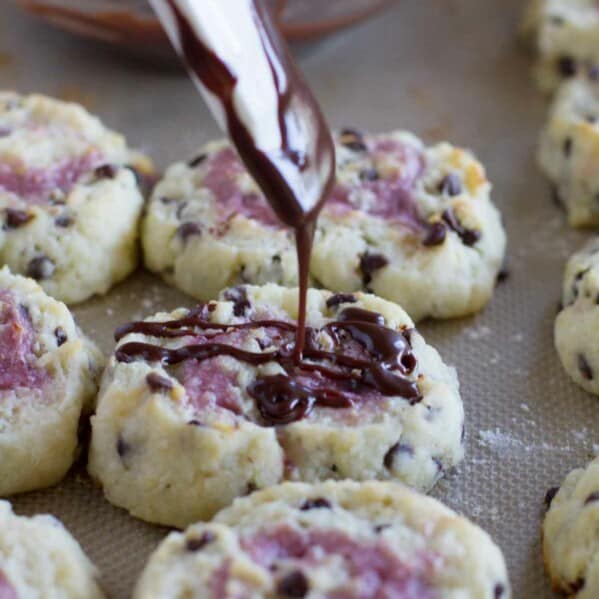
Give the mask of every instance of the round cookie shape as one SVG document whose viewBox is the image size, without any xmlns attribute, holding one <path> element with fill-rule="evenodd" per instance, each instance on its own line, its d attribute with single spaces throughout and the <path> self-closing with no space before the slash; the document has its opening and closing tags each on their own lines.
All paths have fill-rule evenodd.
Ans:
<svg viewBox="0 0 599 599">
<path fill-rule="evenodd" d="M 0 264 L 9 265 L 12 271 L 35 278 L 50 295 L 68 303 L 80 302 L 95 294 L 105 293 L 115 283 L 126 277 L 137 265 L 137 246 L 138 224 L 143 205 L 140 183 L 142 177 L 151 174 L 152 168 L 147 158 L 129 149 L 122 136 L 104 127 L 101 122 L 80 106 L 39 95 L 22 96 L 12 92 L 0 92 Z"/>
<path fill-rule="evenodd" d="M 548 510 L 543 523 L 543 553 L 545 565 L 555 590 L 569 597 L 580 599 L 593 599 L 599 595 L 599 457 L 597 457 L 585 468 L 575 469 L 567 475 L 560 488 L 550 489 L 547 494 Z"/>
<path fill-rule="evenodd" d="M 5 501 L 0 502 L 0 595 L 4 599 L 102 599 L 104 596 L 98 584 L 98 573 L 79 545 L 58 520 L 49 515 L 39 515 L 32 517 L 21 517 L 14 514 L 9 503 Z"/>
<path fill-rule="evenodd" d="M 562 82 L 579 74 L 588 75 L 594 78 L 599 78 L 599 8 L 595 0 L 529 0 L 522 23 L 521 30 L 522 36 L 530 45 L 535 55 L 536 61 L 534 74 L 537 85 L 545 92 L 551 92 Z"/>
<path fill-rule="evenodd" d="M 438 502 L 392 482 L 329 481 L 321 484 L 284 483 L 239 499 L 229 508 L 218 513 L 212 522 L 193 524 L 184 533 L 172 532 L 152 555 L 136 587 L 133 599 L 147 599 L 151 597 L 207 599 L 230 596 L 280 599 L 298 597 L 330 599 L 340 597 L 383 597 L 391 599 L 424 599 L 458 597 L 477 599 L 506 599 L 510 597 L 510 587 L 502 553 L 486 533 Z"/>
<path fill-rule="evenodd" d="M 564 84 L 559 88 L 550 110 L 548 120 L 541 136 L 538 157 L 539 165 L 555 186 L 556 200 L 562 204 L 566 210 L 569 224 L 575 227 L 586 227 L 599 225 L 599 80 L 578 77 Z"/>
<path fill-rule="evenodd" d="M 78 429 L 81 417 L 89 410 L 97 389 L 97 381 L 104 361 L 101 353 L 78 329 L 72 316 L 65 305 L 47 296 L 34 280 L 11 274 L 6 267 L 0 270 L 0 404 L 0 497 L 49 486 L 58 482 L 66 473 L 76 456 L 78 445 Z"/>
<path fill-rule="evenodd" d="M 297 313 L 297 290 L 272 285 L 237 287 L 223 292 L 221 301 L 213 301 L 191 310 L 181 309 L 121 328 L 119 345 L 104 374 L 96 414 L 93 418 L 89 470 L 102 483 L 107 499 L 145 520 L 182 527 L 199 519 L 206 519 L 239 496 L 286 479 L 312 481 L 328 479 L 399 479 L 418 489 L 429 490 L 444 472 L 462 460 L 463 411 L 456 372 L 444 364 L 436 351 L 426 344 L 405 312 L 398 306 L 369 294 L 339 294 L 309 289 L 307 319 L 309 330 L 304 358 L 299 367 L 291 361 Z M 385 338 L 368 348 L 377 331 Z M 387 364 L 389 349 L 396 358 L 395 365 Z"/>
<path fill-rule="evenodd" d="M 557 315 L 554 328 L 555 345 L 564 369 L 574 381 L 590 393 L 599 394 L 599 350 L 596 341 L 599 324 L 599 238 L 593 238 L 569 259 L 565 271 L 562 295 L 562 309 Z"/>
<path fill-rule="evenodd" d="M 415 321 L 425 317 L 448 318 L 478 311 L 490 299 L 505 251 L 505 236 L 498 213 L 490 200 L 490 187 L 483 168 L 470 153 L 445 143 L 427 148 L 414 136 L 403 131 L 370 136 L 349 128 L 336 133 L 337 182 L 320 216 L 315 236 L 311 267 L 312 283 L 340 292 L 369 291 L 401 304 Z M 209 143 L 189 162 L 172 165 L 154 191 L 141 232 L 146 265 L 169 282 L 202 301 L 214 299 L 222 288 L 241 283 L 263 284 L 270 281 L 287 287 L 298 283 L 294 241 L 290 230 L 283 228 L 231 147 L 225 141 Z"/>
</svg>

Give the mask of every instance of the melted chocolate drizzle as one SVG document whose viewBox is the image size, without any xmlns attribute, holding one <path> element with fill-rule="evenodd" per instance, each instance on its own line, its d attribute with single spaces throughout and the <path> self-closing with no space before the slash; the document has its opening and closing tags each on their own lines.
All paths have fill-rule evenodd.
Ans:
<svg viewBox="0 0 599 599">
<path fill-rule="evenodd" d="M 334 184 L 335 174 L 335 152 L 329 129 L 317 104 L 290 55 L 268 12 L 265 1 L 248 0 L 253 21 L 271 70 L 273 83 L 278 96 L 277 117 L 281 143 L 279 148 L 267 151 L 260 148 L 235 108 L 234 93 L 239 78 L 234 65 L 228 65 L 203 42 L 177 0 L 164 0 L 176 25 L 176 32 L 169 31 L 188 68 L 208 91 L 220 101 L 229 134 L 245 165 L 262 190 L 278 218 L 295 231 L 299 278 L 298 323 L 267 320 L 222 326 L 208 321 L 209 306 L 201 306 L 181 319 L 163 323 L 149 322 L 129 323 L 116 331 L 117 340 L 130 333 L 169 338 L 202 335 L 202 342 L 171 349 L 148 343 L 128 342 L 117 348 L 116 356 L 119 361 L 130 362 L 138 358 L 169 365 L 192 359 L 200 361 L 224 354 L 255 366 L 275 360 L 286 373 L 260 377 L 248 386 L 248 393 L 256 400 L 258 410 L 268 424 L 283 424 L 297 420 L 308 414 L 316 404 L 338 408 L 352 406 L 356 392 L 365 387 L 374 389 L 385 395 L 399 395 L 414 403 L 422 399 L 417 384 L 405 377 L 416 367 L 408 336 L 387 327 L 381 315 L 356 308 L 345 308 L 337 321 L 323 327 L 333 340 L 333 351 L 325 351 L 319 345 L 315 330 L 306 327 L 306 302 L 310 257 L 317 217 Z M 272 351 L 252 352 L 210 340 L 224 331 L 270 326 L 283 333 L 295 333 L 295 343 L 285 342 Z M 342 351 L 348 341 L 363 347 L 359 357 Z M 245 311 L 241 296 L 235 300 L 236 315 L 242 316 Z M 353 139 L 355 149 L 363 141 Z"/>
<path fill-rule="evenodd" d="M 117 361 L 129 363 L 138 359 L 172 365 L 188 360 L 200 361 L 223 355 L 256 366 L 273 361 L 279 363 L 286 373 L 259 377 L 248 386 L 247 391 L 255 400 L 258 409 L 265 422 L 272 425 L 288 424 L 309 414 L 315 405 L 334 408 L 347 408 L 353 405 L 356 392 L 369 388 L 387 396 L 400 396 L 416 404 L 422 397 L 416 383 L 406 377 L 416 368 L 416 360 L 411 350 L 408 331 L 399 332 L 386 326 L 382 315 L 355 307 L 347 307 L 339 313 L 338 320 L 325 324 L 322 330 L 328 333 L 333 342 L 332 350 L 323 350 L 317 340 L 317 329 L 307 328 L 303 356 L 299 362 L 295 359 L 294 343 L 283 341 L 277 349 L 261 352 L 252 352 L 225 343 L 210 341 L 211 337 L 243 329 L 273 328 L 282 333 L 297 333 L 297 325 L 291 322 L 276 320 L 261 320 L 235 324 L 212 323 L 208 320 L 209 310 L 207 304 L 191 310 L 184 318 L 163 322 L 132 322 L 120 327 L 115 334 L 117 341 L 133 332 L 155 337 L 172 338 L 202 335 L 204 341 L 167 349 L 155 344 L 134 341 L 125 343 L 116 349 Z M 352 341 L 360 345 L 366 355 L 352 355 L 343 351 L 346 344 Z"/>
<path fill-rule="evenodd" d="M 177 26 L 176 44 L 189 69 L 209 92 L 219 99 L 224 113 L 229 134 L 246 167 L 264 193 L 269 203 L 280 220 L 295 230 L 299 272 L 299 313 L 295 351 L 296 362 L 301 360 L 305 327 L 305 313 L 310 257 L 316 221 L 319 213 L 334 184 L 335 153 L 330 131 L 314 98 L 290 55 L 270 15 L 265 2 L 249 0 L 254 24 L 270 67 L 278 98 L 278 121 L 281 143 L 279 148 L 268 152 L 259 148 L 237 112 L 234 100 L 237 77 L 234 71 L 200 39 L 190 21 L 180 9 L 176 0 L 166 0 Z"/>
</svg>

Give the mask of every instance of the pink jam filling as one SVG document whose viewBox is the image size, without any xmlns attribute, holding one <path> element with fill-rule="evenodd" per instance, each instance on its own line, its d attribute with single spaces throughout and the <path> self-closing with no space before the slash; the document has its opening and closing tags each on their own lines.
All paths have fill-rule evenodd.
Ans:
<svg viewBox="0 0 599 599">
<path fill-rule="evenodd" d="M 22 165 L 18 165 L 0 162 L 0 187 L 31 203 L 44 203 L 48 201 L 48 196 L 53 190 L 58 190 L 64 193 L 68 193 L 81 176 L 99 165 L 102 161 L 101 155 L 96 152 L 91 152 L 82 156 L 67 160 L 57 165 L 44 169 L 27 169 Z"/>
<path fill-rule="evenodd" d="M 368 150 L 375 159 L 379 155 L 392 155 L 399 165 L 397 173 L 392 177 L 377 179 L 372 181 L 366 180 L 362 181 L 359 187 L 337 184 L 326 206 L 332 213 L 342 213 L 358 207 L 352 204 L 351 198 L 352 192 L 361 191 L 370 192 L 376 196 L 376 203 L 366 209 L 367 213 L 399 224 L 416 231 L 422 230 L 425 224 L 419 216 L 414 200 L 413 193 L 414 186 L 423 173 L 425 166 L 424 158 L 419 150 L 413 146 L 402 144 L 390 138 L 373 142 Z"/>
<path fill-rule="evenodd" d="M 377 197 L 375 204 L 366 210 L 369 214 L 392 221 L 416 231 L 423 230 L 424 224 L 418 215 L 413 196 L 413 187 L 424 171 L 424 159 L 419 150 L 409 145 L 402 144 L 394 140 L 382 140 L 371 143 L 368 151 L 372 156 L 392 154 L 401 166 L 393 177 L 371 181 L 367 180 L 361 181 L 359 185 L 345 186 L 340 184 L 336 185 L 326 205 L 327 210 L 338 213 L 343 213 L 356 208 L 351 201 L 351 192 L 369 191 Z M 210 157 L 203 183 L 215 196 L 219 219 L 224 222 L 236 214 L 240 214 L 268 226 L 281 228 L 281 224 L 263 196 L 257 193 L 242 193 L 235 180 L 246 171 L 233 149 L 227 148 L 216 153 Z"/>
<path fill-rule="evenodd" d="M 202 183 L 214 194 L 220 221 L 226 221 L 237 214 L 240 214 L 269 226 L 280 228 L 281 223 L 262 195 L 257 193 L 243 193 L 237 184 L 236 179 L 245 172 L 245 168 L 233 150 L 228 148 L 220 151 L 210 157 L 207 171 Z"/>
<path fill-rule="evenodd" d="M 47 373 L 37 366 L 33 352 L 34 334 L 33 328 L 28 315 L 25 310 L 18 306 L 13 295 L 5 290 L 0 290 L 0 391 L 15 389 L 20 387 L 31 388 L 40 388 L 47 378 Z"/>
<path fill-rule="evenodd" d="M 340 582 L 338 588 L 325 595 L 329 599 L 433 599 L 438 595 L 429 582 L 440 563 L 440 558 L 431 552 L 415 552 L 409 562 L 402 560 L 381 540 L 363 544 L 338 531 L 299 530 L 286 526 L 280 526 L 274 529 L 243 540 L 241 545 L 254 561 L 268 570 L 284 561 L 285 567 L 280 569 L 286 571 L 290 568 L 302 569 L 308 576 L 311 569 L 316 568 L 329 556 L 339 556 L 343 561 L 345 567 L 338 570 L 347 572 L 347 579 Z"/>
<path fill-rule="evenodd" d="M 235 374 L 225 370 L 221 362 L 224 358 L 216 357 L 199 362 L 194 360 L 185 361 L 183 368 L 183 382 L 188 396 L 193 406 L 199 411 L 212 407 L 219 407 L 240 414 L 242 410 L 237 389 L 239 387 Z M 207 342 L 214 343 L 220 343 L 240 347 L 250 334 L 247 330 L 235 330 L 228 332 L 224 332 L 211 337 L 199 336 L 192 343 L 202 344 Z"/>
<path fill-rule="evenodd" d="M 235 373 L 226 369 L 222 362 L 226 358 L 216 357 L 201 361 L 187 360 L 183 366 L 183 384 L 192 406 L 199 412 L 211 408 L 221 408 L 239 415 L 243 414 L 243 407 L 240 401 L 240 387 Z M 380 392 L 374 389 L 361 387 L 355 392 L 352 391 L 351 382 L 347 380 L 324 379 L 318 372 L 307 372 L 296 376 L 297 381 L 305 386 L 314 389 L 321 387 L 342 391 L 350 396 L 355 406 L 367 406 L 373 413 L 385 398 Z M 209 343 L 219 343 L 241 348 L 252 333 L 248 330 L 238 330 L 226 331 L 210 336 L 198 336 L 188 343 L 200 344 Z M 293 333 L 282 334 L 277 329 L 263 328 L 259 337 L 269 342 L 267 351 L 272 351 L 276 348 L 293 341 Z M 343 353 L 355 357 L 367 356 L 365 350 L 357 343 L 350 340 L 344 344 Z M 355 416 L 352 409 L 334 410 L 336 416 L 350 422 Z M 261 318 L 268 319 L 269 314 L 260 314 Z"/>
<path fill-rule="evenodd" d="M 15 589 L 10 583 L 2 571 L 0 569 L 0 599 L 19 599 Z"/>
</svg>

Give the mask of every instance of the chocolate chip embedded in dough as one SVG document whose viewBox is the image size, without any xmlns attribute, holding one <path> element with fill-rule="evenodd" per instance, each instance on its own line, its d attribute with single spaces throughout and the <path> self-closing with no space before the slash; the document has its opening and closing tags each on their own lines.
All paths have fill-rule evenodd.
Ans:
<svg viewBox="0 0 599 599">
<path fill-rule="evenodd" d="M 455 196 L 459 195 L 462 191 L 462 186 L 461 181 L 458 175 L 454 173 L 448 173 L 440 182 L 438 188 L 439 192 L 444 193 L 450 196 Z"/>
<path fill-rule="evenodd" d="M 578 354 L 577 361 L 577 365 L 580 372 L 583 377 L 587 380 L 593 380 L 594 377 L 594 373 L 592 368 L 588 362 L 585 356 L 581 353 L 582 354 Z"/>
<path fill-rule="evenodd" d="M 146 382 L 151 390 L 155 392 L 169 391 L 173 388 L 173 384 L 170 379 L 155 372 L 150 372 L 146 377 Z"/>
<path fill-rule="evenodd" d="M 362 274 L 362 278 L 364 285 L 368 285 L 372 280 L 373 273 L 389 264 L 389 260 L 383 255 L 379 253 L 371 253 L 365 252 L 360 258 L 359 267 Z"/>
<path fill-rule="evenodd" d="M 309 499 L 304 502 L 300 508 L 301 511 L 307 511 L 313 509 L 329 509 L 332 507 L 330 502 L 327 499 L 320 497 L 312 499 Z"/>
<path fill-rule="evenodd" d="M 56 267 L 53 261 L 49 257 L 41 255 L 43 256 L 37 256 L 30 260 L 26 269 L 26 275 L 36 280 L 42 280 L 50 278 L 54 273 Z"/>
<path fill-rule="evenodd" d="M 207 545 L 212 542 L 216 539 L 216 535 L 210 531 L 206 531 L 199 537 L 194 537 L 187 539 L 186 544 L 186 550 L 192 552 L 196 552 L 202 549 Z"/>
<path fill-rule="evenodd" d="M 67 343 L 68 338 L 67 334 L 61 326 L 57 326 L 54 331 L 54 333 L 58 347 L 62 346 L 66 341 Z"/>
<path fill-rule="evenodd" d="M 295 570 L 283 577 L 277 584 L 277 593 L 285 597 L 302 598 L 308 594 L 309 588 L 308 580 L 303 572 L 299 570 Z"/>
<path fill-rule="evenodd" d="M 6 218 L 5 229 L 14 229 L 19 228 L 25 225 L 31 221 L 34 217 L 33 215 L 25 211 L 15 209 L 7 208 L 6 211 Z"/>
<path fill-rule="evenodd" d="M 559 487 L 555 486 L 557 487 L 552 487 L 548 489 L 546 493 L 544 499 L 544 503 L 547 511 L 550 507 L 552 502 L 555 496 L 558 492 L 559 491 Z"/>
</svg>

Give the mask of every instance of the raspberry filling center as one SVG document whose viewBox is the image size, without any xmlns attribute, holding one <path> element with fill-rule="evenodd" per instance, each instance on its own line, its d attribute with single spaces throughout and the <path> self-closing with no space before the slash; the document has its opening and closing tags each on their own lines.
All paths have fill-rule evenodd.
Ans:
<svg viewBox="0 0 599 599">
<path fill-rule="evenodd" d="M 183 364 L 183 379 L 191 401 L 199 409 L 213 404 L 241 414 L 244 410 L 240 402 L 240 383 L 235 380 L 240 369 L 226 370 L 226 364 L 232 360 L 257 368 L 276 363 L 279 367 L 277 374 L 260 374 L 244 384 L 246 393 L 252 398 L 263 422 L 268 425 L 284 425 L 308 416 L 316 406 L 341 409 L 385 396 L 403 398 L 414 405 L 423 399 L 417 382 L 409 377 L 418 364 L 412 351 L 410 331 L 388 328 L 381 314 L 354 307 L 346 307 L 338 313 L 336 321 L 329 321 L 320 328 L 306 328 L 304 350 L 299 360 L 295 357 L 294 338 L 298 326 L 293 322 L 281 320 L 248 320 L 239 323 L 223 324 L 210 322 L 211 303 L 193 308 L 182 319 L 160 322 L 132 322 L 119 327 L 114 335 L 117 341 L 130 333 L 140 333 L 151 337 L 186 338 L 184 344 L 174 347 L 134 341 L 120 345 L 116 351 L 117 361 L 129 363 L 139 359 L 161 363 L 165 366 Z M 239 288 L 237 307 L 241 310 L 241 300 L 245 295 L 245 289 Z M 251 338 L 254 343 L 246 343 Z"/>
<path fill-rule="evenodd" d="M 274 575 L 280 577 L 279 586 L 285 585 L 285 578 L 303 576 L 308 591 L 310 573 L 324 568 L 337 572 L 341 580 L 323 596 L 329 599 L 433 599 L 438 595 L 429 583 L 440 563 L 440 558 L 431 552 L 423 551 L 414 551 L 408 561 L 401 558 L 381 539 L 359 542 L 342 532 L 334 531 L 297 529 L 283 525 L 242 540 L 241 544 L 252 560 L 264 568 L 281 574 Z"/>
<path fill-rule="evenodd" d="M 97 167 L 102 161 L 101 155 L 97 152 L 89 152 L 84 155 L 68 159 L 48 168 L 28 168 L 24 165 L 6 162 L 0 162 L 0 190 L 5 190 L 32 204 L 40 204 L 47 203 L 50 199 L 49 195 L 56 191 L 67 194 L 82 176 Z"/>
<path fill-rule="evenodd" d="M 48 374 L 38 366 L 34 352 L 34 332 L 31 320 L 26 308 L 16 302 L 14 296 L 6 290 L 0 290 L 0 391 L 22 388 L 38 388 L 42 386 Z"/>
<path fill-rule="evenodd" d="M 422 153 L 415 147 L 392 140 L 374 140 L 359 159 L 369 158 L 375 164 L 384 158 L 388 162 L 390 157 L 398 167 L 390 174 L 379 176 L 374 169 L 369 169 L 369 177 L 360 177 L 359 183 L 345 184 L 337 183 L 324 208 L 334 214 L 342 214 L 351 210 L 359 210 L 371 215 L 391 221 L 417 232 L 425 230 L 427 225 L 419 216 L 413 193 L 414 187 L 424 172 L 425 162 Z M 257 221 L 266 226 L 281 229 L 281 223 L 261 193 L 257 191 L 241 191 L 239 180 L 247 171 L 233 149 L 226 148 L 212 155 L 206 162 L 206 172 L 201 183 L 213 193 L 219 220 L 223 223 L 238 214 Z M 369 202 L 360 201 L 361 196 L 368 196 Z"/>
<path fill-rule="evenodd" d="M 1 569 L 0 570 L 0 599 L 19 599 L 15 589 L 10 583 Z"/>
</svg>

